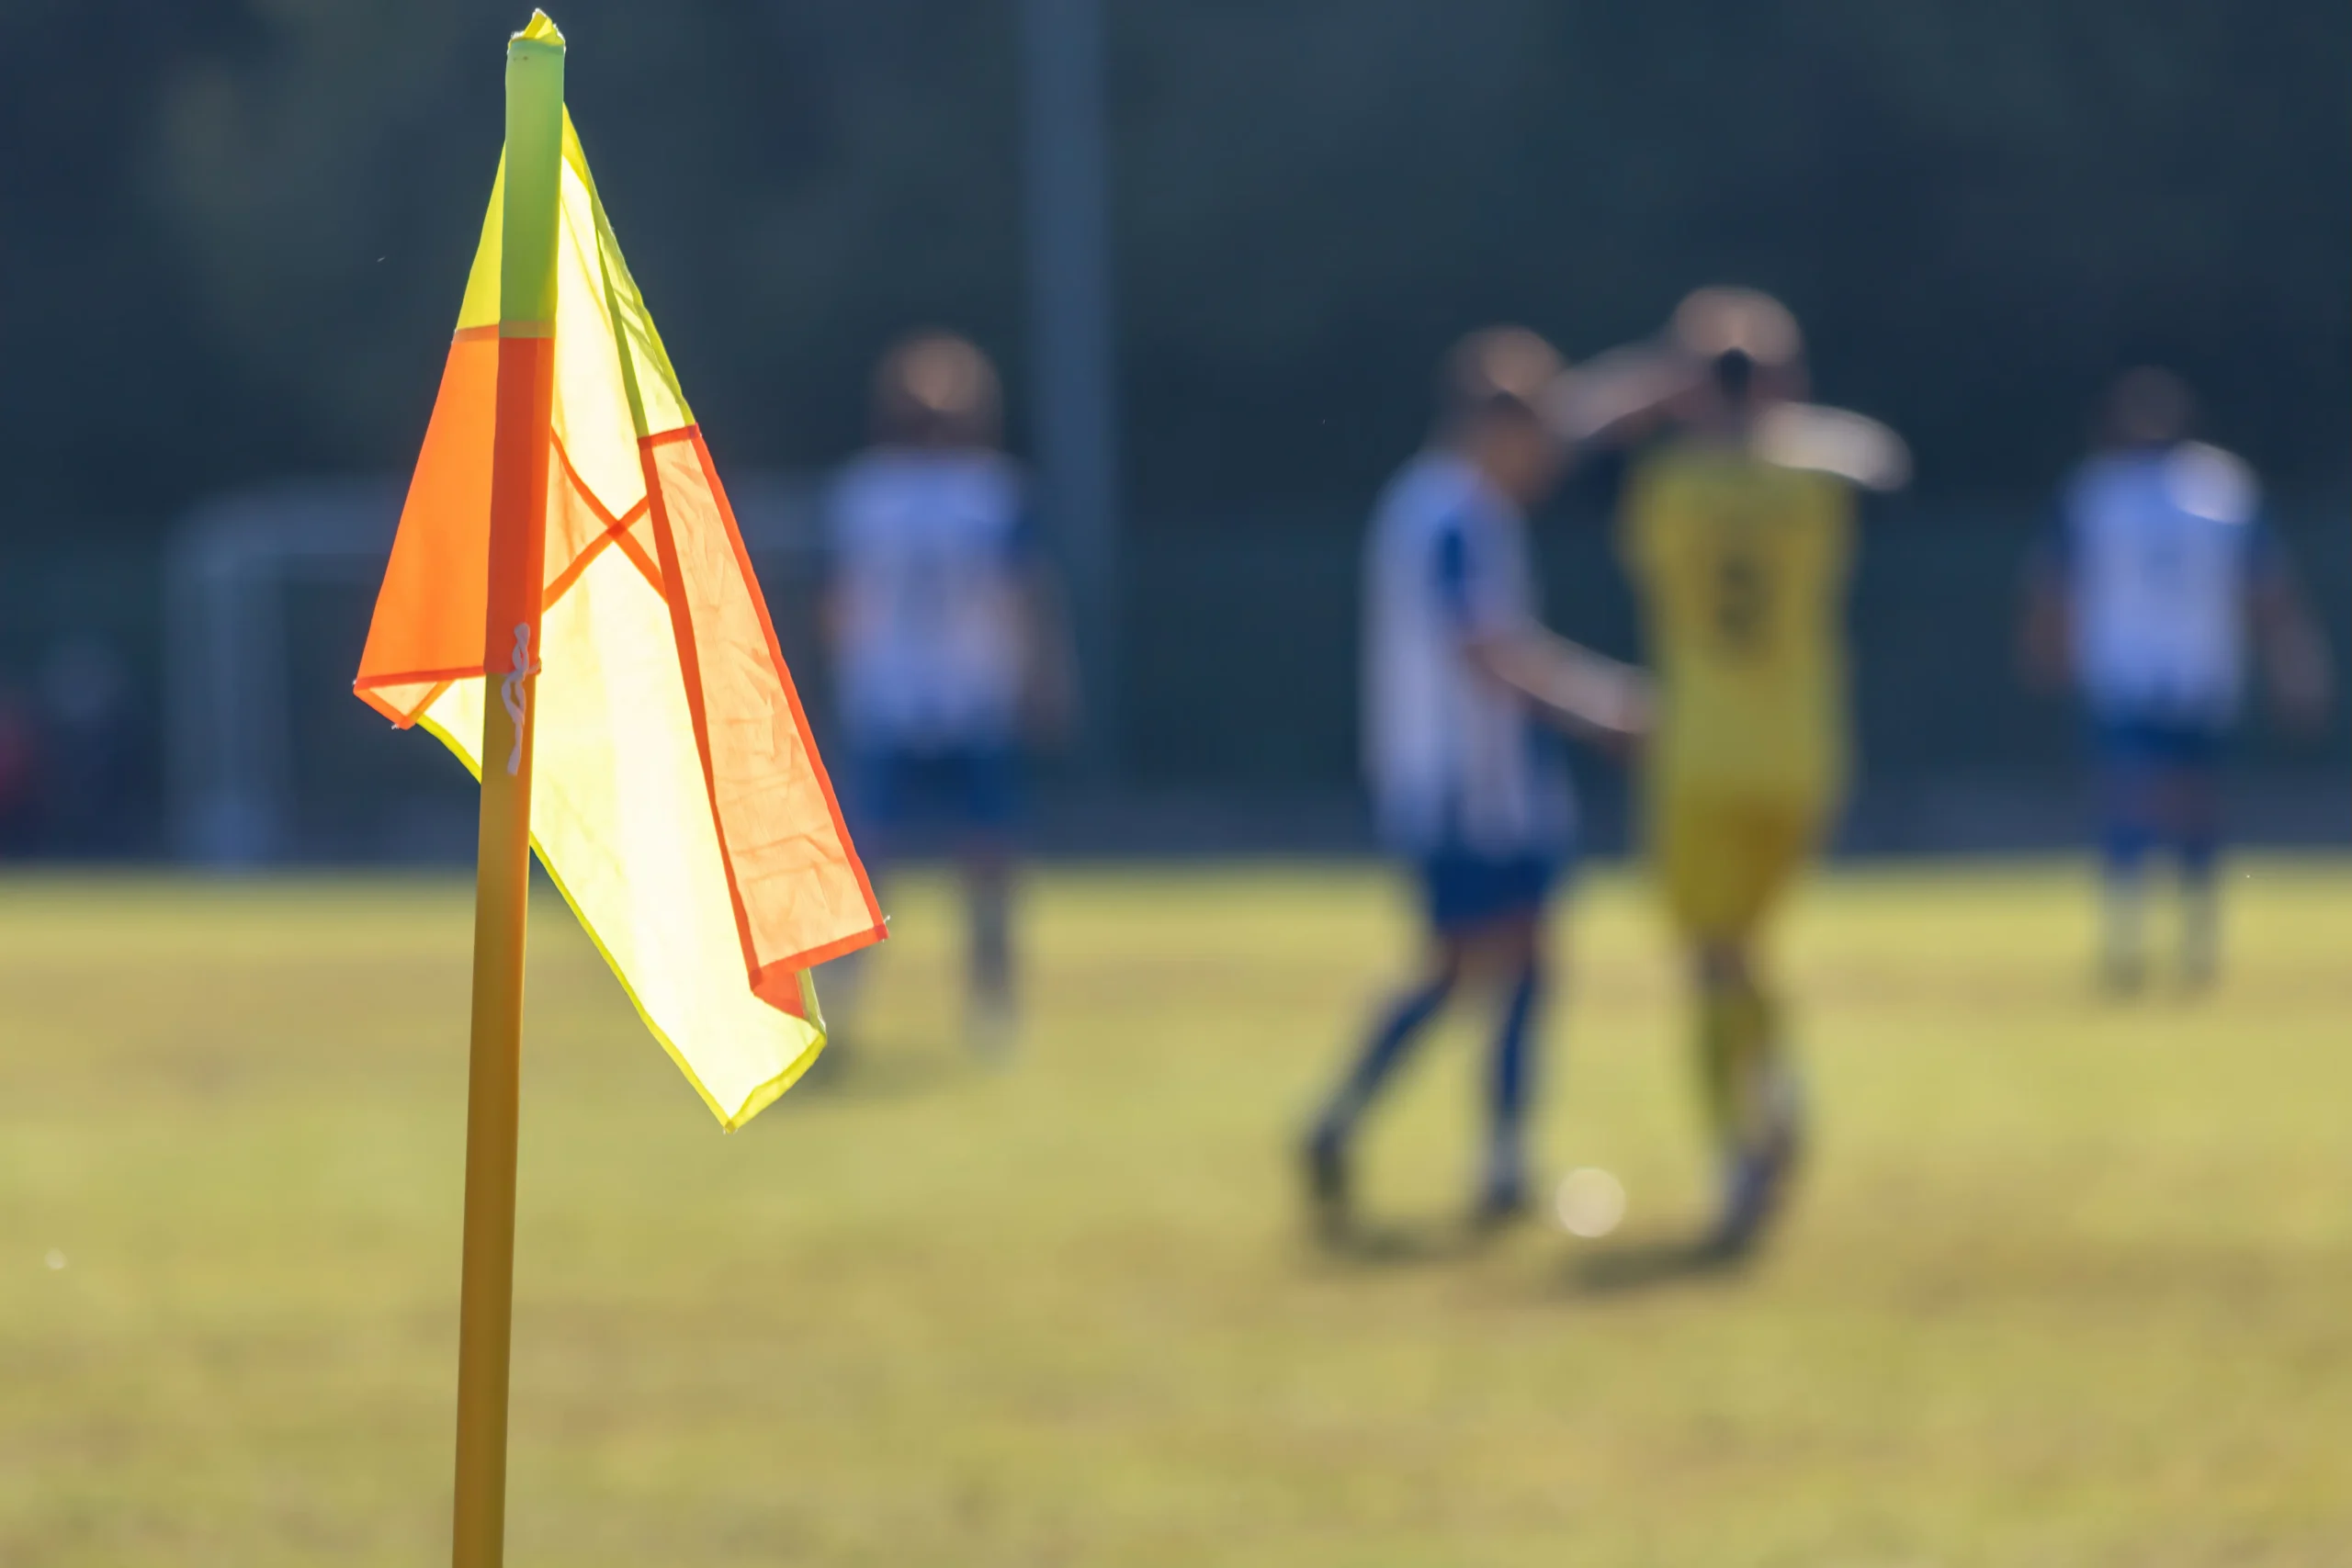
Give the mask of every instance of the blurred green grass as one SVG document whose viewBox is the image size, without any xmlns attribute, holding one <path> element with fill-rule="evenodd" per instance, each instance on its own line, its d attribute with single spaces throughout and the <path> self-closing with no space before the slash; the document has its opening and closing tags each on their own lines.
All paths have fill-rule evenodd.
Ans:
<svg viewBox="0 0 2352 1568">
<path fill-rule="evenodd" d="M 515 1564 L 2321 1564 L 2352 1559 L 2352 864 L 2248 860 L 2234 870 L 2231 974 L 2217 995 L 2106 1004 L 2087 987 L 2088 889 L 2078 866 L 1854 871 L 1808 893 L 1783 943 L 1820 1102 L 1818 1155 L 1783 1243 L 1750 1272 L 1607 1289 L 1602 1265 L 1686 1232 L 1702 1199 L 1672 971 L 1639 886 L 1596 876 L 1564 934 L 1572 980 L 1549 1028 L 1547 1159 L 1617 1171 L 1632 1196 L 1626 1228 L 1598 1245 L 1544 1228 L 1476 1253 L 1334 1259 L 1302 1246 L 1287 1158 L 1293 1125 L 1408 947 L 1403 901 L 1373 872 L 1321 866 L 1055 872 L 1031 889 L 1033 1028 L 1012 1071 L 981 1073 L 955 1046 L 956 939 L 944 886 L 911 877 L 890 890 L 898 937 L 871 975 L 868 1030 L 847 1070 L 723 1138 L 556 903 L 537 909 L 526 1080 L 510 1555 Z M 0 1563 L 420 1564 L 444 1554 L 460 1166 L 469 887 L 441 879 L 165 880 L 18 877 L 0 882 Z M 1387 1220 L 1436 1226 L 1467 1196 L 1479 1019 L 1464 1018 L 1429 1053 L 1367 1146 L 1372 1202 Z"/>
</svg>

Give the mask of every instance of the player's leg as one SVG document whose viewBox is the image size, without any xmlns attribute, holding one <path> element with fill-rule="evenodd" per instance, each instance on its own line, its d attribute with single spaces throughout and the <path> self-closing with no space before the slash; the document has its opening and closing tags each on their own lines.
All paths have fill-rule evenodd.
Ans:
<svg viewBox="0 0 2352 1568">
<path fill-rule="evenodd" d="M 1344 1144 L 1430 1023 L 1442 1009 L 1461 979 L 1465 964 L 1459 942 L 1441 940 L 1421 979 L 1388 999 L 1377 1013 L 1366 1039 L 1316 1121 L 1313 1140 L 1319 1146 L 1336 1147 Z"/>
<path fill-rule="evenodd" d="M 1328 1229 L 1344 1221 L 1349 1194 L 1347 1150 L 1356 1125 L 1449 998 L 1472 976 L 1499 979 L 1504 999 L 1488 1071 L 1488 1136 L 1475 1214 L 1480 1223 L 1497 1223 L 1524 1213 L 1527 1201 L 1527 1130 L 1545 982 L 1542 912 L 1558 867 L 1549 856 L 1496 858 L 1446 852 L 1423 863 L 1422 881 L 1432 941 L 1430 964 L 1422 981 L 1391 1002 L 1313 1127 L 1307 1146 L 1310 1188 Z"/>
<path fill-rule="evenodd" d="M 1776 1211 L 1800 1150 L 1802 1094 L 1781 1001 L 1760 971 L 1758 935 L 1813 849 L 1820 814 L 1798 802 L 1697 802 L 1685 817 L 1686 853 L 1704 855 L 1706 874 L 1689 870 L 1678 911 L 1689 938 L 1693 982 L 1700 997 L 1700 1066 L 1722 1179 L 1721 1206 L 1710 1240 L 1717 1250 L 1735 1255 L 1751 1247 Z"/>
<path fill-rule="evenodd" d="M 2101 882 L 2101 976 L 2109 988 L 2122 994 L 2138 989 L 2145 978 L 2146 860 L 2157 836 L 2160 796 L 2155 767 L 2143 727 L 2125 723 L 2101 725 L 2095 738 L 2098 751 Z"/>
<path fill-rule="evenodd" d="M 1720 802 L 1690 793 L 1667 790 L 1654 802 L 1650 829 L 1656 870 L 1670 919 L 1688 959 L 1696 1009 L 1695 1056 L 1711 1136 L 1720 1157 L 1728 1158 L 1737 1146 L 1739 1086 L 1750 1076 L 1759 1037 L 1752 1010 L 1746 1005 L 1745 959 L 1737 942 L 1733 907 L 1743 878 L 1737 863 L 1747 848 L 1736 823 Z"/>
<path fill-rule="evenodd" d="M 1487 1144 L 1473 1214 L 1475 1223 L 1488 1226 L 1516 1218 L 1527 1212 L 1530 1192 L 1528 1126 L 1539 1062 L 1542 1014 L 1546 997 L 1545 936 L 1540 897 L 1551 876 L 1548 869 L 1532 863 L 1513 869 L 1512 877 L 1536 900 L 1510 909 L 1481 927 L 1473 939 L 1467 967 L 1498 982 L 1499 1010 L 1488 1062 Z"/>
<path fill-rule="evenodd" d="M 1444 1005 L 1473 971 L 1491 965 L 1499 945 L 1511 942 L 1511 918 L 1526 912 L 1512 907 L 1512 884 L 1492 860 L 1457 849 L 1445 849 L 1426 857 L 1417 868 L 1430 942 L 1423 976 L 1384 1006 L 1361 1049 L 1312 1125 L 1306 1150 L 1310 1194 L 1327 1233 L 1345 1224 L 1350 1197 L 1348 1150 L 1357 1126 Z M 1524 1105 L 1524 1055 L 1520 1056 L 1510 1090 L 1514 1105 Z"/>
<path fill-rule="evenodd" d="M 870 883 L 878 899 L 903 824 L 909 758 L 893 749 L 862 748 L 852 750 L 845 772 L 848 787 L 842 798 Z M 876 953 L 870 946 L 824 964 L 814 976 L 828 1030 L 828 1046 L 816 1069 L 820 1081 L 845 1066 L 863 1021 L 861 1017 L 867 976 Z"/>
<path fill-rule="evenodd" d="M 967 843 L 958 861 L 967 916 L 967 1038 L 974 1048 L 985 1055 L 1000 1058 L 1011 1051 L 1017 1031 L 1012 926 L 1015 871 L 1010 846 L 994 840 Z"/>
<path fill-rule="evenodd" d="M 1715 974 L 1733 1087 L 1727 1110 L 1733 1137 L 1744 1151 L 1786 1143 L 1796 1107 L 1798 1069 L 1789 1037 L 1786 1006 L 1764 965 L 1764 935 L 1815 849 L 1825 812 L 1804 801 L 1759 800 L 1742 812 L 1737 832 L 1745 852 L 1732 861 L 1736 873 L 1701 963 Z"/>
<path fill-rule="evenodd" d="M 1461 982 L 1466 966 L 1466 946 L 1459 933 L 1437 930 L 1422 977 L 1384 1003 L 1363 1042 L 1310 1126 L 1305 1148 L 1308 1191 L 1321 1226 L 1328 1235 L 1345 1227 L 1351 1200 L 1349 1152 L 1357 1127 Z"/>
<path fill-rule="evenodd" d="M 1710 1107 L 1719 1159 L 1719 1208 L 1708 1237 L 1709 1249 L 1728 1258 L 1751 1250 L 1779 1210 L 1803 1149 L 1803 1097 L 1801 1075 L 1788 1044 L 1781 1006 L 1757 972 L 1753 952 L 1747 943 L 1710 943 L 1701 948 L 1697 961 L 1707 997 L 1705 1029 L 1712 1035 Z"/>
<path fill-rule="evenodd" d="M 2179 859 L 2182 900 L 2181 973 L 2184 982 L 2195 987 L 2211 983 L 2218 972 L 2220 931 L 2218 861 L 2221 834 L 2220 787 L 2211 738 L 2191 733 L 2184 737 L 2153 784 L 2158 821 Z"/>
<path fill-rule="evenodd" d="M 986 1055 L 1000 1057 L 1010 1052 L 1017 1031 L 1015 970 L 1012 924 L 1017 867 L 1015 825 L 1018 813 L 1017 763 L 1010 751 L 986 750 L 959 760 L 961 807 L 966 831 L 958 859 L 967 917 L 967 1033 L 973 1046 Z"/>
<path fill-rule="evenodd" d="M 1777 1032 L 1769 1002 L 1756 983 L 1744 944 L 1720 932 L 1701 935 L 1690 949 L 1690 977 L 1698 998 L 1700 1070 L 1710 1134 L 1719 1157 L 1728 1164 L 1748 1142 L 1757 1119 L 1758 1091 Z"/>
</svg>

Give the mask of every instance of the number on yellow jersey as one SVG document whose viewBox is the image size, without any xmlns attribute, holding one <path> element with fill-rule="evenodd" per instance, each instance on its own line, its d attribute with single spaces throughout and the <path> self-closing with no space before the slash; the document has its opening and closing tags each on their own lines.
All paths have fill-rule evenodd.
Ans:
<svg viewBox="0 0 2352 1568">
<path fill-rule="evenodd" d="M 1842 598 L 1849 560 L 1853 504 L 1849 487 L 1831 475 L 1770 463 L 1740 450 L 1687 443 L 1664 446 L 1639 465 L 1627 491 L 1620 541 L 1642 604 L 1649 658 L 1663 685 L 1662 728 L 1654 748 L 1657 767 L 1679 777 L 1733 787 L 1805 793 L 1833 790 L 1843 767 Z"/>
<path fill-rule="evenodd" d="M 1768 552 L 1748 526 L 1724 528 L 1712 541 L 1713 623 L 1721 657 L 1733 661 L 1752 661 L 1770 648 L 1774 597 Z"/>
</svg>

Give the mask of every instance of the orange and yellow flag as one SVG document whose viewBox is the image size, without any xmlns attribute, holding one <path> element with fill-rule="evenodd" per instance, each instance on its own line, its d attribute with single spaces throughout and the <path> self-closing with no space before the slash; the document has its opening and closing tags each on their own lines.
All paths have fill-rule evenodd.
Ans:
<svg viewBox="0 0 2352 1568">
<path fill-rule="evenodd" d="M 402 728 L 422 723 L 473 770 L 519 768 L 526 677 L 532 674 L 531 829 L 537 853 L 651 1029 L 725 1126 L 737 1128 L 790 1086 L 823 1046 L 823 1026 L 808 968 L 881 939 L 885 925 L 823 770 L 718 473 L 606 217 L 570 116 L 562 116 L 552 281 L 502 279 L 502 249 L 529 220 L 507 213 L 504 159 L 355 684 L 358 694 Z M 534 385 L 552 391 L 521 416 L 545 427 L 543 537 L 500 543 L 516 560 L 492 562 L 493 436 L 501 399 L 529 398 Z M 514 757 L 481 757 L 484 705 L 503 702 L 518 728 Z M 493 606 L 492 582 L 522 570 L 541 585 L 537 617 Z M 537 300 L 529 319 L 509 319 L 516 298 Z"/>
</svg>

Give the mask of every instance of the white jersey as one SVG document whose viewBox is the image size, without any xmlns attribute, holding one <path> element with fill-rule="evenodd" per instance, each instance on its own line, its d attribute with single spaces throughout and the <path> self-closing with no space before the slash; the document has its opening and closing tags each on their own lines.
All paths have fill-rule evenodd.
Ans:
<svg viewBox="0 0 2352 1568">
<path fill-rule="evenodd" d="M 1552 737 L 1539 729 L 1524 698 L 1473 667 L 1463 646 L 1467 636 L 1529 626 L 1537 614 L 1523 516 L 1462 458 L 1431 451 L 1408 463 L 1385 491 L 1372 521 L 1365 564 L 1363 682 L 1366 774 L 1382 829 L 1391 846 L 1416 854 L 1453 848 L 1491 857 L 1564 850 L 1573 827 L 1573 800 Z"/>
<path fill-rule="evenodd" d="M 2064 548 L 2075 667 L 2087 704 L 2100 716 L 2146 718 L 2220 726 L 2234 717 L 2245 672 L 2249 586 L 2262 548 L 2256 485 L 2245 464 L 2218 448 L 2186 442 L 2167 448 L 2095 457 L 2075 472 L 2064 493 Z"/>
<path fill-rule="evenodd" d="M 1015 736 L 1024 663 L 1023 485 L 1012 462 L 989 451 L 881 447 L 852 460 L 832 487 L 829 518 L 837 622 L 833 657 L 842 724 L 863 745 L 925 751 L 1010 745 Z"/>
</svg>

